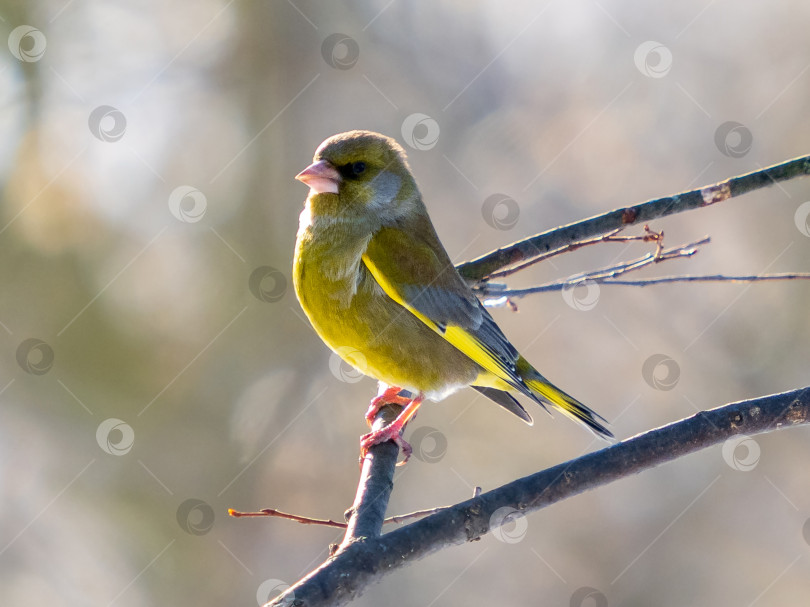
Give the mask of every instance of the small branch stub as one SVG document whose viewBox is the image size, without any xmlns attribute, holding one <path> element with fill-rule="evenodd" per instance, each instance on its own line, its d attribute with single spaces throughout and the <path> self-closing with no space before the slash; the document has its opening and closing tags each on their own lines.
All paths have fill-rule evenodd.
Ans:
<svg viewBox="0 0 810 607">
<path fill-rule="evenodd" d="M 728 182 L 718 184 L 704 188 L 700 190 L 704 205 L 706 206 L 729 199 L 731 196 L 731 190 Z"/>
<path fill-rule="evenodd" d="M 628 207 L 623 210 L 621 217 L 622 224 L 633 224 L 636 220 L 638 216 L 638 211 L 636 207 Z"/>
</svg>

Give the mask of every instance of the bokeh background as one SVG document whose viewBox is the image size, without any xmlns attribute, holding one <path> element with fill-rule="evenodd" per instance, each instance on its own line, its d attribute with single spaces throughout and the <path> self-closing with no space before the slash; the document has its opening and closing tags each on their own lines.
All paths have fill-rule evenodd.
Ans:
<svg viewBox="0 0 810 607">
<path fill-rule="evenodd" d="M 234 1 L 120 2 L 0 1 L 0 100 L 0 585 L 3 605 L 256 605 L 321 562 L 340 532 L 277 520 L 234 520 L 226 510 L 272 508 L 338 520 L 353 499 L 363 414 L 376 386 L 333 358 L 308 326 L 292 293 L 290 271 L 297 219 L 308 189 L 292 179 L 326 136 L 356 127 L 393 135 L 405 146 L 439 234 L 458 262 L 540 231 L 611 209 L 702 185 L 809 153 L 810 5 L 799 0 L 762 3 L 697 0 L 649 5 L 608 0 L 560 2 Z M 810 573 L 810 428 L 735 440 L 510 522 L 500 533 L 428 558 L 373 587 L 357 604 L 440 605 L 792 605 L 806 603 Z M 616 287 L 539 295 L 518 301 L 520 311 L 494 310 L 507 335 L 548 377 L 611 420 L 616 435 L 623 438 L 727 402 L 805 386 L 808 382 L 810 285 L 803 281 Z M 408 431 L 417 454 L 397 475 L 391 514 L 451 503 L 602 446 L 580 427 L 532 408 L 537 423 L 530 428 L 467 390 L 423 409 Z M 798 180 L 655 223 L 671 246 L 711 235 L 712 243 L 693 256 L 637 275 L 810 271 L 810 181 Z M 513 278 L 515 287 L 558 279 L 644 254 L 651 245 L 606 244 L 555 259 Z"/>
</svg>

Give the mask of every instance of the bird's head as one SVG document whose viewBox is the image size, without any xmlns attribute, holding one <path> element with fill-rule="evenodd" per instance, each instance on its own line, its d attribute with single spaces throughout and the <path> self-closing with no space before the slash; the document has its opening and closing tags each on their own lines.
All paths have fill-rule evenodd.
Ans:
<svg viewBox="0 0 810 607">
<path fill-rule="evenodd" d="M 409 168 L 404 150 L 395 140 L 380 134 L 368 131 L 351 131 L 327 138 L 316 150 L 313 163 L 295 177 L 310 187 L 309 201 L 313 213 L 352 217 L 374 215 L 384 224 L 408 211 L 419 196 L 416 185 Z"/>
</svg>

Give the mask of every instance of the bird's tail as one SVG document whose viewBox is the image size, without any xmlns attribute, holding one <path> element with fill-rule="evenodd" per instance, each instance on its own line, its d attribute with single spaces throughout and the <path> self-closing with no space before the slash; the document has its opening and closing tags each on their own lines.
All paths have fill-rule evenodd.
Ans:
<svg viewBox="0 0 810 607">
<path fill-rule="evenodd" d="M 531 397 L 542 405 L 546 403 L 553 405 L 569 417 L 585 425 L 596 434 L 601 437 L 609 440 L 615 437 L 606 426 L 608 422 L 594 411 L 558 388 L 545 379 L 538 371 L 532 369 L 524 375 L 524 384 L 529 388 Z"/>
</svg>

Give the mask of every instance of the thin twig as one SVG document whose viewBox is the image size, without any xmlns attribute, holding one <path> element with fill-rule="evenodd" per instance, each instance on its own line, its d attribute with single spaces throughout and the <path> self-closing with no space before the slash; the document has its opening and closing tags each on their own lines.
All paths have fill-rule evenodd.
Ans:
<svg viewBox="0 0 810 607">
<path fill-rule="evenodd" d="M 810 174 L 810 155 L 801 157 L 698 189 L 648 201 L 637 205 L 618 209 L 544 232 L 501 248 L 475 259 L 456 266 L 460 274 L 471 283 L 477 283 L 504 268 L 525 262 L 545 253 L 604 234 L 625 226 L 648 222 L 654 219 L 685 211 L 704 207 L 783 181 Z"/>
<path fill-rule="evenodd" d="M 667 276 L 654 278 L 633 280 L 619 280 L 607 277 L 588 279 L 586 283 L 593 284 L 643 287 L 658 284 L 685 282 L 751 282 L 785 280 L 803 280 L 810 279 L 810 273 L 778 273 L 776 274 L 750 275 L 693 275 Z M 584 280 L 573 283 L 566 281 L 557 281 L 524 289 L 504 289 L 491 292 L 488 296 L 502 298 L 519 298 L 527 295 L 544 292 L 557 292 L 572 288 L 572 285 L 585 284 Z"/>
<path fill-rule="evenodd" d="M 620 280 L 608 279 L 600 281 L 600 284 L 628 286 L 646 286 L 656 284 L 683 282 L 751 282 L 781 280 L 795 280 L 810 279 L 810 273 L 778 273 L 776 274 L 752 275 L 739 275 L 735 276 L 718 274 L 712 275 L 693 275 L 669 276 L 632 281 L 628 280 Z"/>
<path fill-rule="evenodd" d="M 259 511 L 251 512 L 243 512 L 232 509 L 227 510 L 229 515 L 236 518 L 249 517 L 276 517 L 294 521 L 303 524 L 317 525 L 341 528 L 347 528 L 347 523 L 338 522 L 330 519 L 318 519 L 287 513 L 271 508 L 266 508 Z"/>
<path fill-rule="evenodd" d="M 229 509 L 228 514 L 234 518 L 253 517 L 274 517 L 289 520 L 303 524 L 325 526 L 346 529 L 349 524 L 328 519 L 320 519 L 287 513 L 271 508 L 266 508 L 259 511 L 245 512 Z M 398 524 L 410 519 L 424 517 L 438 512 L 451 506 L 443 506 L 426 509 L 389 517 L 384 520 L 383 524 L 397 523 Z"/>
<path fill-rule="evenodd" d="M 698 252 L 698 247 L 711 242 L 708 236 L 698 241 L 664 250 L 662 251 L 659 240 L 655 253 L 650 253 L 637 259 L 621 263 L 614 266 L 581 274 L 574 279 L 568 279 L 569 283 L 583 282 L 615 277 L 630 271 L 637 270 L 652 264 L 672 259 L 692 256 Z"/>
<path fill-rule="evenodd" d="M 498 298 L 497 302 L 488 301 L 487 305 L 493 307 L 510 304 L 515 309 L 510 299 L 517 299 L 528 295 L 545 292 L 557 292 L 573 288 L 583 284 L 592 284 L 642 287 L 659 284 L 686 282 L 753 282 L 783 280 L 803 280 L 810 279 L 810 273 L 780 273 L 753 275 L 727 275 L 723 274 L 670 276 L 633 280 L 622 280 L 615 278 L 631 271 L 635 271 L 652 264 L 671 259 L 690 257 L 699 251 L 698 247 L 711 242 L 708 236 L 697 241 L 660 251 L 661 240 L 657 240 L 659 250 L 636 259 L 560 280 L 521 289 L 509 289 L 504 284 L 483 282 L 473 288 L 480 297 Z M 592 240 L 596 242 L 604 241 L 600 238 Z"/>
<path fill-rule="evenodd" d="M 644 242 L 657 241 L 660 248 L 663 237 L 663 232 L 655 232 L 650 229 L 648 225 L 644 226 L 645 233 L 638 235 L 619 235 L 625 228 L 618 228 L 604 235 L 569 244 L 538 256 L 512 267 L 495 272 L 486 277 L 487 281 L 498 278 L 502 278 L 511 275 L 537 263 L 558 255 L 569 252 L 591 245 L 610 242 L 622 242 L 639 241 Z"/>
<path fill-rule="evenodd" d="M 474 290 L 481 296 L 492 296 L 517 298 L 534 293 L 567 289 L 573 288 L 579 284 L 604 282 L 631 271 L 637 270 L 652 264 L 678 258 L 689 257 L 698 252 L 698 247 L 711 242 L 708 236 L 697 241 L 663 250 L 660 247 L 660 238 L 657 242 L 657 249 L 655 253 L 649 253 L 639 258 L 589 272 L 579 274 L 573 277 L 539 286 L 522 289 L 507 289 L 500 285 L 496 285 L 486 282 L 476 286 Z"/>
</svg>

